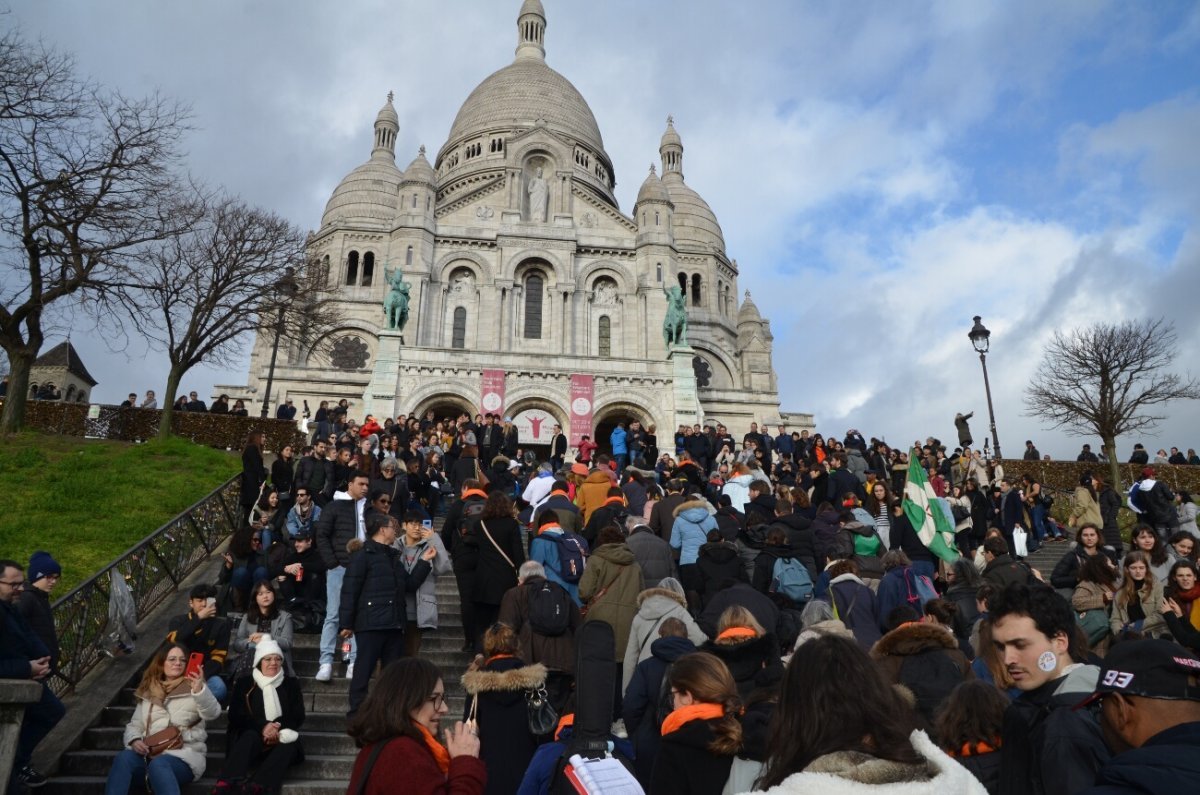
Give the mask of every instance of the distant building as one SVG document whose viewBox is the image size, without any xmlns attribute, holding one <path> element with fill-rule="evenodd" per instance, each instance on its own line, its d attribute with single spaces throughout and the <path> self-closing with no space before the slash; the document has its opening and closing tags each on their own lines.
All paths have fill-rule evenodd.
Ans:
<svg viewBox="0 0 1200 795">
<path fill-rule="evenodd" d="M 30 371 L 30 398 L 83 403 L 89 402 L 91 391 L 98 383 L 90 374 L 76 350 L 69 341 L 64 341 L 40 356 L 34 362 Z"/>
</svg>

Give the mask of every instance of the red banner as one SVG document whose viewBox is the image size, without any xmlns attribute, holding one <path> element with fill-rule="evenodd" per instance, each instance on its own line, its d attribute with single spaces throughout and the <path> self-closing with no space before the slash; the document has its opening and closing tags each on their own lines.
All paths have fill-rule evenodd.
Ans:
<svg viewBox="0 0 1200 795">
<path fill-rule="evenodd" d="M 505 391 L 505 370 L 486 369 L 481 372 L 481 413 L 486 414 L 494 414 L 503 416 Z"/>
<path fill-rule="evenodd" d="M 582 440 L 583 435 L 593 436 L 592 426 L 594 415 L 594 376 L 590 375 L 572 374 L 570 378 L 570 409 L 569 413 L 570 433 L 569 443 L 571 447 L 577 447 Z"/>
</svg>

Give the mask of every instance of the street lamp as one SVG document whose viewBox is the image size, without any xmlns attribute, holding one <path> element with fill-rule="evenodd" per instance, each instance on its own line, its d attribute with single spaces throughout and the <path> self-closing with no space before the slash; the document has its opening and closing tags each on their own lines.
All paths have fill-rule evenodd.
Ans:
<svg viewBox="0 0 1200 795">
<path fill-rule="evenodd" d="M 981 316 L 973 316 L 974 324 L 968 335 L 974 348 L 979 354 L 983 371 L 989 414 L 990 428 L 995 456 L 998 459 L 1002 458 L 997 433 L 989 380 L 986 365 L 986 355 L 989 349 L 990 331 L 981 322 Z"/>
<path fill-rule="evenodd" d="M 275 328 L 274 339 L 267 380 L 260 416 L 263 420 L 269 418 L 269 411 L 272 387 L 280 339 L 283 328 L 285 312 L 289 301 L 280 301 Z M 288 299 L 293 298 L 298 290 L 292 267 L 286 267 L 284 276 L 274 284 L 274 289 L 277 299 L 281 296 Z"/>
</svg>

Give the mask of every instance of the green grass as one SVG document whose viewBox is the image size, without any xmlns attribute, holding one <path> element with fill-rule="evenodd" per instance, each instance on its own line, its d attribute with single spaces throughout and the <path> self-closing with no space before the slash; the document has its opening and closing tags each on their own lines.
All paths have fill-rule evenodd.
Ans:
<svg viewBox="0 0 1200 795">
<path fill-rule="evenodd" d="M 52 598 L 60 597 L 240 470 L 240 460 L 233 455 L 178 439 L 135 445 L 27 432 L 0 440 L 0 555 L 26 564 L 33 550 L 47 550 L 63 567 L 63 576 Z"/>
</svg>

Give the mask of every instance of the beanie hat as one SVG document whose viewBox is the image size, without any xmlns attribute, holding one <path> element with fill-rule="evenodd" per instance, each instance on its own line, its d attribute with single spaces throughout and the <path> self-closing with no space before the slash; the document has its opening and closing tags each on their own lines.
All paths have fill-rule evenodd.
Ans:
<svg viewBox="0 0 1200 795">
<path fill-rule="evenodd" d="M 253 667 L 257 670 L 263 658 L 269 655 L 277 655 L 283 658 L 283 653 L 279 644 L 269 634 L 263 636 L 256 645 L 254 654 Z"/>
<path fill-rule="evenodd" d="M 55 575 L 61 575 L 62 571 L 61 565 L 51 557 L 50 553 L 40 550 L 34 552 L 30 559 L 28 570 L 28 578 L 30 582 L 34 582 L 45 577 Z"/>
<path fill-rule="evenodd" d="M 1151 467 L 1147 466 L 1143 468 L 1141 474 L 1143 479 L 1153 479 L 1155 476 L 1155 470 Z"/>
</svg>

